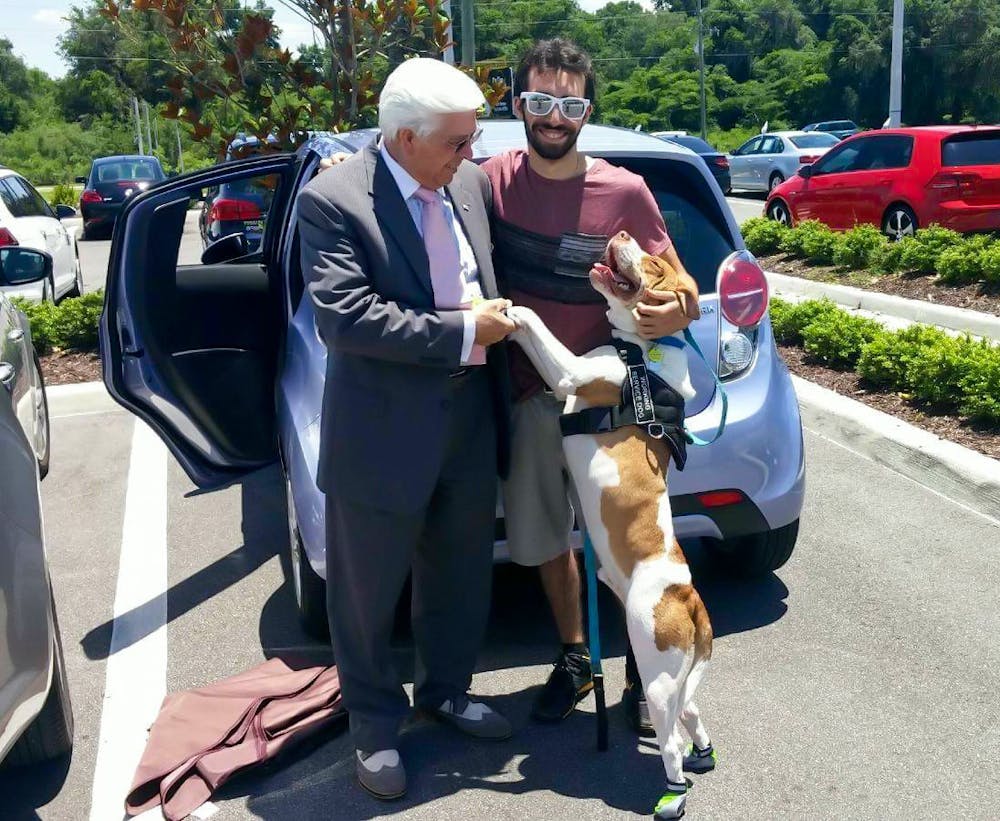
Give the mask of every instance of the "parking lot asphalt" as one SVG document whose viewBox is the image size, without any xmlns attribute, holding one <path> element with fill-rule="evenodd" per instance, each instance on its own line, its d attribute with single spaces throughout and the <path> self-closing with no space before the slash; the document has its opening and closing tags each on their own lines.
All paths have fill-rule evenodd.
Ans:
<svg viewBox="0 0 1000 821">
<path fill-rule="evenodd" d="M 721 758 L 717 771 L 697 777 L 688 810 L 693 818 L 898 818 L 924 815 L 992 819 L 1000 796 L 996 751 L 1000 724 L 995 568 L 1000 550 L 1000 526 L 981 515 L 807 431 L 808 493 L 797 550 L 786 567 L 756 582 L 733 581 L 713 568 L 698 544 L 686 545 L 717 636 L 712 669 L 699 695 L 700 706 Z M 296 622 L 287 565 L 283 488 L 275 470 L 263 470 L 227 490 L 198 495 L 175 463 L 121 411 L 91 406 L 53 419 L 52 472 L 42 485 L 46 532 L 77 720 L 75 753 L 69 763 L 0 775 L 4 819 L 115 819 L 147 724 L 120 702 L 215 681 L 275 655 L 311 663 L 329 663 L 329 648 L 306 637 Z M 596 753 L 590 699 L 562 726 L 536 726 L 528 720 L 529 707 L 556 651 L 556 639 L 535 574 L 509 566 L 497 568 L 490 632 L 472 688 L 510 716 L 518 732 L 508 743 L 474 743 L 424 723 L 408 728 L 402 747 L 413 785 L 405 799 L 387 805 L 370 798 L 353 783 L 352 751 L 346 735 L 333 733 L 231 782 L 213 799 L 218 819 L 469 819 L 636 818 L 648 814 L 662 787 L 662 769 L 654 747 L 631 736 L 617 707 L 622 683 L 621 620 L 609 595 L 602 600 L 613 749 Z M 405 618 L 400 618 L 394 645 L 404 678 L 412 671 L 412 648 Z M 121 579 L 127 575 L 147 592 L 122 613 Z M 109 663 L 109 655 L 145 645 L 138 667 Z M 149 590 L 162 554 L 165 570 L 160 594 Z M 115 612 L 129 630 L 115 635 Z M 147 513 L 162 504 L 163 520 Z"/>
</svg>

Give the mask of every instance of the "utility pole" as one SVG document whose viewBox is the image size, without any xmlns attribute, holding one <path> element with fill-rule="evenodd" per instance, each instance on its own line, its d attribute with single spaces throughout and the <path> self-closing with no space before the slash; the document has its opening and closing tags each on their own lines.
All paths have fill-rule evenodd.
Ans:
<svg viewBox="0 0 1000 821">
<path fill-rule="evenodd" d="M 184 165 L 181 141 L 178 122 L 174 119 L 174 125 L 177 147 L 178 166 L 179 166 L 180 173 L 184 173 Z"/>
<path fill-rule="evenodd" d="M 890 81 L 889 110 L 888 124 L 890 128 L 897 128 L 901 126 L 902 89 L 902 58 L 904 15 L 904 0 L 894 0 L 893 11 Z"/>
<path fill-rule="evenodd" d="M 704 31 L 703 24 L 703 0 L 698 0 L 698 17 L 697 48 L 699 59 L 699 83 L 700 105 L 700 128 L 702 141 L 707 138 L 706 94 L 705 87 Z"/>
<path fill-rule="evenodd" d="M 451 0 L 444 0 L 443 5 L 443 10 L 448 19 L 448 25 L 446 31 L 446 40 L 449 44 L 443 53 L 443 59 L 445 63 L 453 66 L 455 63 L 455 53 L 453 43 L 454 34 L 452 12 L 452 5 Z"/>
<path fill-rule="evenodd" d="M 151 133 L 149 113 L 149 103 L 143 100 L 143 109 L 145 117 L 146 143 L 148 148 L 149 154 L 153 155 L 153 142 Z"/>
<path fill-rule="evenodd" d="M 138 153 L 141 155 L 145 154 L 141 121 L 137 96 L 133 96 L 132 101 L 132 113 L 135 119 Z"/>
<path fill-rule="evenodd" d="M 461 0 L 462 24 L 462 64 L 468 67 L 473 67 L 475 64 L 475 26 L 473 4 L 473 0 Z"/>
</svg>

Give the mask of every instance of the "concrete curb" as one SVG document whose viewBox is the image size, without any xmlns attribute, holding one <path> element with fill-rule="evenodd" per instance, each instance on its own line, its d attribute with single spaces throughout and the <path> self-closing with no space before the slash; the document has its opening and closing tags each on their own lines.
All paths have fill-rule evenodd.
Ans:
<svg viewBox="0 0 1000 821">
<path fill-rule="evenodd" d="M 866 311 L 919 323 L 927 324 L 1000 341 L 1000 317 L 967 309 L 958 308 L 868 291 L 860 288 L 812 281 L 797 277 L 768 272 L 766 274 L 773 291 L 779 295 L 790 295 L 805 298 L 827 298 L 844 307 Z"/>
<path fill-rule="evenodd" d="M 1000 462 L 911 425 L 901 420 L 793 375 L 793 382 L 799 402 L 804 427 L 892 469 L 926 487 L 963 504 L 1000 524 Z"/>
<path fill-rule="evenodd" d="M 108 393 L 102 381 L 89 382 L 50 386 L 46 386 L 46 396 L 48 401 L 50 416 L 56 418 L 80 414 L 125 410 L 116 403 Z"/>
</svg>

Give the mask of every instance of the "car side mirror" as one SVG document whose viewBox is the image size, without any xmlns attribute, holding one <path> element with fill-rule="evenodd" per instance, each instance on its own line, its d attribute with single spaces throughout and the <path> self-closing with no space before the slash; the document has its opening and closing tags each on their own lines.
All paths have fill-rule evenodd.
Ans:
<svg viewBox="0 0 1000 821">
<path fill-rule="evenodd" d="M 246 255 L 249 250 L 248 244 L 244 232 L 229 234 L 212 243 L 205 248 L 201 256 L 201 263 L 207 265 L 225 262 L 237 259 Z"/>
<path fill-rule="evenodd" d="M 76 183 L 86 185 L 87 183 L 87 177 L 82 176 L 78 176 L 74 178 Z"/>
<path fill-rule="evenodd" d="M 798 175 L 804 179 L 808 179 L 814 175 L 814 170 L 812 165 L 802 165 L 798 170 Z"/>
<path fill-rule="evenodd" d="M 72 206 L 64 204 L 58 204 L 55 207 L 56 218 L 60 220 L 65 219 L 77 217 L 77 210 Z"/>
<path fill-rule="evenodd" d="M 0 248 L 0 281 L 8 285 L 20 285 L 38 282 L 51 277 L 53 269 L 53 260 L 51 255 L 43 251 L 13 246 Z"/>
</svg>

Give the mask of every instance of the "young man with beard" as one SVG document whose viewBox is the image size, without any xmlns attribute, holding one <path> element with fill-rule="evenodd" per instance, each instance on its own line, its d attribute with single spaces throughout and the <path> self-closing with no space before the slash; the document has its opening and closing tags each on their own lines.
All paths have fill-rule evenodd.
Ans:
<svg viewBox="0 0 1000 821">
<path fill-rule="evenodd" d="M 595 86 L 591 58 L 574 44 L 559 38 L 537 42 L 522 58 L 514 82 L 514 110 L 524 124 L 529 149 L 501 153 L 482 164 L 493 188 L 495 262 L 502 292 L 515 303 L 533 308 L 558 338 L 578 355 L 608 342 L 611 332 L 604 299 L 589 285 L 589 268 L 602 257 L 610 236 L 625 229 L 649 254 L 660 255 L 696 287 L 685 271 L 668 236 L 660 210 L 642 177 L 602 160 L 587 157 L 577 150 L 577 138 L 591 115 Z M 571 482 L 563 456 L 559 418 L 562 408 L 519 348 L 510 345 L 514 406 L 510 478 L 503 485 L 507 539 L 512 560 L 519 564 L 538 567 L 563 647 L 531 713 L 539 721 L 557 721 L 567 717 L 592 688 L 590 659 L 584 637 L 578 564 L 568 542 L 574 521 Z M 655 302 L 636 307 L 640 331 L 645 338 L 657 338 L 680 330 L 690 323 L 673 294 L 654 294 Z M 640 711 L 642 688 L 630 651 L 628 655 L 625 700 L 632 723 L 640 732 L 653 733 L 644 710 Z"/>
</svg>

